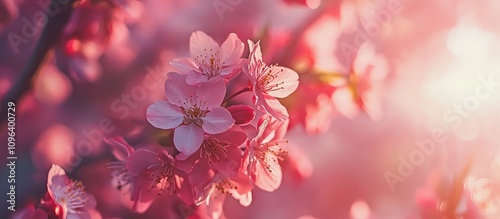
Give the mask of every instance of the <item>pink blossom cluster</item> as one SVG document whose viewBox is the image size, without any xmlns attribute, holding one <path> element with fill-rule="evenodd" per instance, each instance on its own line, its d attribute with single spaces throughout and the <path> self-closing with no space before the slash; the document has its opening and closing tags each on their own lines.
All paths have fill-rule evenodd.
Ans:
<svg viewBox="0 0 500 219">
<path fill-rule="evenodd" d="M 133 202 L 132 211 L 143 212 L 160 195 L 165 194 L 177 196 L 187 205 L 205 205 L 209 216 L 216 218 L 222 215 L 222 205 L 227 195 L 237 199 L 243 206 L 248 206 L 252 200 L 251 190 L 256 187 L 266 191 L 273 191 L 280 186 L 282 178 L 280 162 L 286 153 L 280 146 L 287 141 L 283 139 L 288 129 L 288 112 L 278 99 L 286 97 L 297 89 L 299 82 L 297 73 L 289 68 L 273 65 L 267 65 L 263 62 L 259 43 L 248 42 L 250 53 L 248 59 L 241 58 L 244 51 L 244 45 L 234 32 L 220 45 L 202 31 L 192 33 L 190 40 L 190 57 L 175 59 L 170 64 L 179 72 L 168 72 L 165 84 L 166 99 L 155 102 L 147 109 L 146 118 L 156 128 L 173 131 L 173 144 L 176 150 L 172 153 L 165 149 L 150 149 L 142 148 L 136 150 L 121 138 L 110 139 L 114 154 L 118 161 L 108 164 L 119 188 L 127 187 Z M 240 91 L 230 94 L 226 92 L 229 84 L 242 82 L 234 80 L 243 71 L 247 78 Z M 249 99 L 248 103 L 233 104 L 230 100 L 240 95 Z M 242 95 L 248 91 L 251 95 Z"/>
</svg>

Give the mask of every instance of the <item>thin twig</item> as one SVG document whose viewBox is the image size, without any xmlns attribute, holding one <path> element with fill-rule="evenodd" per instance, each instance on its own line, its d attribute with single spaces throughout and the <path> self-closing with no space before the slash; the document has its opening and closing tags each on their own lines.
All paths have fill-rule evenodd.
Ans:
<svg viewBox="0 0 500 219">
<path fill-rule="evenodd" d="M 31 88 L 32 78 L 36 73 L 50 48 L 56 43 L 70 17 L 72 10 L 71 6 L 75 0 L 71 0 L 64 4 L 61 4 L 55 0 L 52 0 L 50 4 L 59 5 L 61 11 L 54 16 L 49 16 L 48 20 L 34 49 L 33 54 L 29 59 L 23 70 L 1 102 L 0 119 L 0 124 L 4 123 L 7 117 L 7 103 L 12 102 L 17 103 L 25 92 Z"/>
</svg>

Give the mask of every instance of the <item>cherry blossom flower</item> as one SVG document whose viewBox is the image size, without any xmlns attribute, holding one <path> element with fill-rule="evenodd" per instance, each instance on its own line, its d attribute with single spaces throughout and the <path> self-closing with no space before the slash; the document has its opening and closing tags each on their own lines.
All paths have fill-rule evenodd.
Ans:
<svg viewBox="0 0 500 219">
<path fill-rule="evenodd" d="M 267 113 L 279 120 L 283 120 L 289 117 L 287 110 L 276 98 L 284 98 L 288 96 L 296 90 L 299 84 L 298 75 L 294 70 L 285 67 L 274 65 L 267 66 L 262 60 L 262 55 L 259 41 L 255 44 L 249 40 L 248 42 L 250 50 L 249 63 L 243 67 L 243 71 L 247 74 L 250 79 L 253 93 L 253 101 L 257 108 L 263 112 Z"/>
<path fill-rule="evenodd" d="M 143 190 L 152 189 L 158 189 L 158 195 L 166 193 L 170 195 L 177 195 L 181 200 L 187 204 L 193 204 L 193 195 L 192 188 L 187 173 L 178 168 L 175 160 L 167 151 L 163 150 L 156 152 L 144 149 L 139 149 L 129 157 L 126 165 L 132 176 L 139 177 L 144 177 L 150 182 L 143 185 Z"/>
<path fill-rule="evenodd" d="M 91 218 L 88 210 L 95 208 L 95 201 L 93 197 L 85 192 L 82 182 L 70 180 L 66 175 L 65 171 L 59 165 L 53 165 L 48 174 L 47 189 L 51 199 L 56 207 L 54 212 L 56 216 L 62 216 L 63 219 L 89 219 Z"/>
<path fill-rule="evenodd" d="M 215 78 L 221 77 L 227 79 L 240 71 L 241 56 L 244 50 L 244 45 L 235 33 L 230 33 L 226 40 L 220 45 L 202 31 L 197 31 L 192 33 L 190 39 L 190 50 L 191 58 L 186 57 L 173 60 L 170 64 L 182 73 L 188 74 L 186 80 L 188 84 L 194 85 Z"/>
<path fill-rule="evenodd" d="M 239 201 L 242 206 L 249 206 L 252 201 L 252 195 L 251 191 L 253 187 L 252 186 L 247 175 L 246 175 L 241 171 L 237 176 L 229 178 L 221 175 L 216 175 L 213 179 L 204 189 L 204 195 L 201 202 L 206 205 L 206 208 L 208 216 L 215 219 L 222 217 L 223 205 L 225 200 L 228 195 L 234 198 Z"/>
<path fill-rule="evenodd" d="M 216 172 L 229 177 L 236 176 L 241 166 L 242 152 L 239 146 L 243 144 L 247 139 L 246 134 L 236 126 L 227 131 L 226 132 L 214 135 L 210 135 L 205 138 L 200 149 L 191 156 L 187 156 L 182 153 L 176 156 L 176 160 L 184 160 L 188 167 L 195 168 L 195 162 L 197 167 L 199 165 L 204 166 L 208 166 Z M 206 174 L 200 174 L 201 177 Z M 194 177 L 199 177 L 195 175 Z"/>
<path fill-rule="evenodd" d="M 341 114 L 349 118 L 353 118 L 361 112 L 359 111 L 365 111 L 371 119 L 377 120 L 381 117 L 380 94 L 381 89 L 379 85 L 384 79 L 387 73 L 387 63 L 385 58 L 381 55 L 376 53 L 373 45 L 365 44 L 359 50 L 346 77 L 346 81 L 345 85 L 338 88 L 333 94 L 332 99 L 334 102 L 336 107 Z"/>
<path fill-rule="evenodd" d="M 174 142 L 176 149 L 189 156 L 199 149 L 203 141 L 205 132 L 209 134 L 217 134 L 228 130 L 235 122 L 228 110 L 220 106 L 223 100 L 226 90 L 224 82 L 218 78 L 196 86 L 186 84 L 185 80 L 186 76 L 171 72 L 168 75 L 165 86 L 167 101 L 159 101 L 150 106 L 147 110 L 147 119 L 154 127 L 164 129 L 175 129 L 174 134 Z"/>
<path fill-rule="evenodd" d="M 258 124 L 258 133 L 256 137 L 250 141 L 247 148 L 244 153 L 244 166 L 248 167 L 248 172 L 252 181 L 257 187 L 270 192 L 275 190 L 280 186 L 282 178 L 282 171 L 279 162 L 283 153 L 286 153 L 279 145 L 288 141 L 282 139 L 286 133 L 288 125 L 288 120 L 277 120 L 265 114 L 260 120 Z"/>
<path fill-rule="evenodd" d="M 132 211 L 139 213 L 145 212 L 153 202 L 156 197 L 154 193 L 142 190 L 145 184 L 149 186 L 147 178 L 143 175 L 137 176 L 133 176 L 131 172 L 127 169 L 126 165 L 129 157 L 136 152 L 135 151 L 134 148 L 127 143 L 122 137 L 114 137 L 116 138 L 106 139 L 106 140 L 112 147 L 112 153 L 118 161 L 108 163 L 106 167 L 112 171 L 111 174 L 118 190 L 123 191 L 123 190 L 128 194 L 130 194 L 130 199 L 133 203 L 132 207 Z"/>
</svg>

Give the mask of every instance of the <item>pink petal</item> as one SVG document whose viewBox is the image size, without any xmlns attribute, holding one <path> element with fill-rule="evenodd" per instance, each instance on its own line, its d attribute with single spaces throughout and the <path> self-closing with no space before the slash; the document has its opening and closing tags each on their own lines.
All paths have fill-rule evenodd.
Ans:
<svg viewBox="0 0 500 219">
<path fill-rule="evenodd" d="M 287 158 L 285 162 L 290 169 L 294 178 L 299 181 L 303 180 L 311 176 L 313 172 L 313 167 L 311 162 L 304 152 L 297 146 L 293 144 L 288 144 L 287 147 L 288 151 Z"/>
<path fill-rule="evenodd" d="M 186 76 L 173 72 L 169 72 L 167 75 L 167 79 L 165 82 L 165 93 L 168 101 L 172 104 L 179 106 L 183 106 L 183 104 L 186 100 L 186 98 L 191 98 L 195 96 L 196 86 L 188 85 L 186 82 Z"/>
<path fill-rule="evenodd" d="M 203 122 L 202 126 L 204 131 L 210 134 L 216 134 L 221 133 L 228 130 L 234 123 L 235 122 L 228 110 L 222 107 L 218 106 L 213 108 L 207 113 L 205 117 L 202 118 Z"/>
<path fill-rule="evenodd" d="M 264 110 L 264 112 L 266 112 L 275 118 L 279 120 L 283 120 L 288 118 L 290 116 L 289 115 L 286 108 L 281 104 L 281 102 L 274 97 L 270 96 L 266 94 L 262 94 L 258 99 L 258 103 Z"/>
<path fill-rule="evenodd" d="M 239 200 L 239 202 L 242 206 L 247 207 L 251 204 L 252 200 L 252 192 L 250 191 L 246 193 L 238 196 L 238 199 L 236 196 L 235 198 Z"/>
<path fill-rule="evenodd" d="M 253 172 L 251 172 L 251 177 L 254 182 L 256 186 L 266 191 L 271 192 L 275 190 L 280 186 L 282 178 L 282 173 L 281 168 L 278 162 L 278 158 L 273 155 L 268 153 L 264 160 L 265 161 L 258 159 L 254 164 L 254 168 L 252 168 Z"/>
<path fill-rule="evenodd" d="M 51 188 L 54 184 L 55 185 L 63 187 L 65 186 L 69 183 L 69 179 L 66 175 L 65 171 L 58 165 L 53 164 L 50 170 L 49 170 L 47 182 L 47 189 L 51 197 L 55 197 L 53 192 Z"/>
<path fill-rule="evenodd" d="M 246 134 L 243 129 L 238 126 L 232 126 L 228 131 L 218 134 L 214 135 L 213 137 L 217 139 L 229 142 L 234 145 L 237 146 L 239 146 L 243 144 L 248 138 Z"/>
<path fill-rule="evenodd" d="M 220 53 L 222 56 L 222 61 L 226 64 L 224 65 L 229 65 L 236 64 L 240 59 L 244 50 L 244 45 L 243 43 L 238 37 L 235 33 L 230 33 L 226 40 L 223 43 L 220 48 Z"/>
<path fill-rule="evenodd" d="M 215 78 L 201 84 L 200 85 L 196 91 L 196 95 L 199 101 L 203 102 L 208 109 L 210 109 L 217 106 L 220 106 L 224 98 L 226 91 L 226 86 L 223 80 L 219 78 Z"/>
<path fill-rule="evenodd" d="M 362 96 L 363 104 L 365 109 L 364 109 L 368 115 L 372 120 L 377 121 L 382 117 L 382 112 L 380 100 L 380 95 L 378 92 L 374 91 L 369 91 L 371 92 L 365 92 Z"/>
<path fill-rule="evenodd" d="M 251 40 L 246 41 L 248 42 L 250 53 L 249 57 L 250 61 L 250 62 L 261 61 L 262 61 L 262 55 L 260 47 L 260 41 L 254 44 Z"/>
<path fill-rule="evenodd" d="M 175 156 L 176 162 L 176 166 L 183 171 L 187 172 L 188 174 L 193 169 L 193 165 L 197 162 L 200 157 L 200 155 L 199 150 L 191 155 L 187 155 L 183 153 L 180 153 Z"/>
<path fill-rule="evenodd" d="M 161 163 L 156 152 L 151 151 L 144 149 L 139 149 L 129 157 L 126 164 L 127 170 L 134 176 L 139 176 L 146 170 L 154 165 Z"/>
<path fill-rule="evenodd" d="M 231 183 L 237 187 L 236 192 L 241 195 L 245 194 L 249 192 L 253 189 L 253 185 L 251 181 L 250 182 L 250 177 L 243 172 L 245 171 L 240 171 L 240 172 L 237 177 L 232 177 L 231 179 Z M 247 161 L 243 166 L 246 164 L 247 165 L 248 165 Z M 245 160 L 249 160 L 247 159 L 242 159 Z"/>
<path fill-rule="evenodd" d="M 241 63 L 241 62 L 238 64 L 234 65 L 226 66 L 221 69 L 219 74 L 222 76 L 224 77 L 222 78 L 228 79 L 232 78 L 238 74 L 242 70 Z"/>
<path fill-rule="evenodd" d="M 194 197 L 191 183 L 190 183 L 188 175 L 184 172 L 177 169 L 174 174 L 175 174 L 176 186 L 176 192 L 178 196 L 185 204 L 190 205 L 194 203 Z"/>
<path fill-rule="evenodd" d="M 146 117 L 150 124 L 157 128 L 164 129 L 171 129 L 176 127 L 180 125 L 183 121 L 184 114 L 181 112 L 180 108 L 166 101 L 158 101 L 148 107 Z"/>
<path fill-rule="evenodd" d="M 203 83 L 208 81 L 208 77 L 204 75 L 198 71 L 196 71 L 192 70 L 194 71 L 189 71 L 187 74 L 186 83 L 188 83 L 190 85 L 197 85 L 201 83 Z"/>
<path fill-rule="evenodd" d="M 213 172 L 210 168 L 210 166 L 207 161 L 203 159 L 199 159 L 198 162 L 193 163 L 191 172 L 189 174 L 189 182 L 190 180 L 192 186 L 195 187 L 205 187 L 212 178 L 213 174 Z"/>
<path fill-rule="evenodd" d="M 274 73 L 277 77 L 273 79 L 272 83 L 269 84 L 271 85 L 275 85 L 273 84 L 279 83 L 279 89 L 276 89 L 268 92 L 269 95 L 279 98 L 284 98 L 288 96 L 296 90 L 299 84 L 299 80 L 298 82 L 299 77 L 297 73 L 293 70 L 289 68 L 278 66 L 277 66 L 272 69 L 273 75 Z"/>
<path fill-rule="evenodd" d="M 127 159 L 133 152 L 134 154 L 134 149 L 120 136 L 115 136 L 117 137 L 103 139 L 107 143 L 111 146 L 111 151 L 115 158 L 121 161 L 123 161 Z"/>
<path fill-rule="evenodd" d="M 242 154 L 242 152 L 240 148 L 234 145 L 229 145 L 231 146 L 226 147 L 227 153 L 227 157 L 226 159 L 222 159 L 218 161 L 216 159 L 212 164 L 214 168 L 222 174 L 228 177 L 232 177 L 237 175 L 241 166 Z"/>
<path fill-rule="evenodd" d="M 66 219 L 91 219 L 91 217 L 88 211 L 84 209 L 81 209 L 81 210 L 73 212 L 67 212 Z"/>
<path fill-rule="evenodd" d="M 198 69 L 198 67 L 194 61 L 190 58 L 182 57 L 184 58 L 180 58 L 172 60 L 169 64 L 174 68 L 180 72 L 184 74 L 190 71 L 197 71 Z"/>
<path fill-rule="evenodd" d="M 144 172 L 141 176 L 135 178 L 132 184 L 131 195 L 131 196 L 130 200 L 133 201 L 132 210 L 133 212 L 138 213 L 142 213 L 146 211 L 154 201 L 157 196 L 158 193 L 153 190 L 151 190 L 150 184 L 147 173 Z"/>
<path fill-rule="evenodd" d="M 242 125 L 244 125 L 250 123 L 255 117 L 255 110 L 249 106 L 245 105 L 234 105 L 227 108 L 227 109 L 231 114 L 234 120 L 235 120 L 235 124 Z"/>
<path fill-rule="evenodd" d="M 360 109 L 353 99 L 354 98 L 352 92 L 349 88 L 345 87 L 343 87 L 338 89 L 333 93 L 332 98 L 333 101 L 339 113 L 346 117 L 351 119 L 358 115 L 360 111 Z"/>
<path fill-rule="evenodd" d="M 190 52 L 191 56 L 193 59 L 198 56 L 204 57 L 206 55 L 210 53 L 210 50 L 212 50 L 212 53 L 216 53 L 219 49 L 219 47 L 218 43 L 213 40 L 212 38 L 201 31 L 197 31 L 193 33 L 192 33 L 190 37 Z"/>
<path fill-rule="evenodd" d="M 248 40 L 249 47 L 250 51 L 250 55 L 249 56 L 248 61 L 244 61 L 243 68 L 243 70 L 248 76 L 254 85 L 257 78 L 259 73 L 258 72 L 263 65 L 262 58 L 262 54 L 260 48 L 260 44 L 258 41 L 255 45 L 252 41 Z"/>
<path fill-rule="evenodd" d="M 241 128 L 246 135 L 248 139 L 253 139 L 258 135 L 258 131 L 256 127 L 252 125 L 248 124 L 250 125 L 247 125 L 241 126 Z"/>
<path fill-rule="evenodd" d="M 181 152 L 187 155 L 190 155 L 197 151 L 201 145 L 203 141 L 204 135 L 203 129 L 198 126 L 192 122 L 186 125 L 182 125 L 176 128 L 174 132 L 174 138 L 173 140 L 176 148 Z"/>
<path fill-rule="evenodd" d="M 259 129 L 261 129 L 261 125 L 263 124 L 265 120 L 269 120 L 268 124 L 266 126 L 262 126 L 263 130 L 262 133 L 259 138 L 260 140 L 258 141 L 265 143 L 275 140 L 280 140 L 284 138 L 288 129 L 289 120 L 278 120 L 268 115 L 264 115 L 259 121 Z"/>
<path fill-rule="evenodd" d="M 132 206 L 132 210 L 134 213 L 138 213 L 141 214 L 147 211 L 151 205 L 154 201 L 154 199 L 151 199 L 147 201 L 140 201 L 134 202 Z M 158 196 L 154 193 L 148 192 L 141 192 L 141 196 L 143 194 L 147 194 L 150 196 Z"/>
<path fill-rule="evenodd" d="M 207 201 L 207 212 L 210 218 L 221 218 L 223 209 L 223 205 L 226 197 L 226 195 L 219 192 L 215 189 L 212 193 Z"/>
</svg>

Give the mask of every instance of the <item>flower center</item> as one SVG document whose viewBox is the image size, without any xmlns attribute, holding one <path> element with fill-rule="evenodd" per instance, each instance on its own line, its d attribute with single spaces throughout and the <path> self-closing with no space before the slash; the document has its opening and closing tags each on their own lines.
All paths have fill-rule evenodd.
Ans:
<svg viewBox="0 0 500 219">
<path fill-rule="evenodd" d="M 62 206 L 66 206 L 67 209 L 71 211 L 78 211 L 78 209 L 85 206 L 88 199 L 85 193 L 83 184 L 79 181 L 71 181 L 71 183 L 63 187 L 58 185 L 53 185 L 52 189 L 54 193 L 54 199 L 58 204 Z"/>
<path fill-rule="evenodd" d="M 282 156 L 282 155 L 287 153 L 288 152 L 280 147 L 279 148 L 279 144 L 288 142 L 288 140 L 276 140 L 278 141 L 274 141 L 260 145 L 260 146 L 255 148 L 255 155 L 256 157 L 266 169 L 270 172 L 272 172 L 272 169 L 270 163 L 277 163 L 278 161 L 282 161 L 284 160 Z M 270 147 L 272 146 L 278 146 L 276 147 Z"/>
<path fill-rule="evenodd" d="M 237 190 L 237 186 L 232 183 L 227 179 L 225 179 L 221 181 L 217 183 L 216 182 L 215 189 L 217 190 L 222 194 L 227 194 L 232 195 L 231 192 L 233 190 Z"/>
<path fill-rule="evenodd" d="M 191 124 L 189 123 L 194 122 L 197 126 L 201 127 L 203 123 L 202 119 L 208 112 L 208 107 L 205 106 L 206 102 L 198 101 L 198 96 L 195 96 L 195 98 L 191 97 L 190 98 L 186 98 L 184 102 L 180 103 L 184 106 L 181 107 L 182 113 L 183 111 L 184 117 L 183 124 L 186 125 Z"/>
<path fill-rule="evenodd" d="M 111 162 L 106 165 L 106 168 L 112 170 L 111 174 L 113 179 L 116 180 L 117 184 L 116 189 L 120 190 L 125 186 L 129 184 L 133 181 L 132 177 L 126 168 L 125 163 L 126 162 L 121 161 L 117 161 L 115 162 Z"/>
<path fill-rule="evenodd" d="M 214 161 L 219 161 L 223 159 L 227 159 L 227 151 L 226 147 L 230 145 L 230 143 L 226 141 L 221 141 L 217 139 L 213 138 L 209 138 L 204 140 L 202 144 L 201 157 L 208 161 L 210 164 Z"/>
<path fill-rule="evenodd" d="M 266 66 L 264 65 L 261 69 L 261 75 L 260 73 L 257 79 L 258 87 L 258 88 L 263 91 L 267 91 L 266 92 L 279 90 L 285 88 L 282 86 L 284 83 L 284 81 L 280 81 L 276 82 L 275 80 L 278 76 L 279 74 L 283 73 L 283 68 L 278 71 L 273 71 L 277 64 L 273 64 L 275 65 Z"/>
<path fill-rule="evenodd" d="M 174 182 L 175 184 L 174 168 L 173 166 L 163 162 L 161 165 L 161 167 L 153 171 L 148 178 L 151 182 L 152 183 L 151 188 L 156 188 L 160 190 L 158 194 L 160 196 L 163 192 L 167 192 L 167 194 L 172 194 L 175 190 Z"/>
<path fill-rule="evenodd" d="M 204 49 L 205 54 L 196 56 L 194 59 L 201 73 L 209 79 L 219 75 L 221 69 L 225 62 L 221 62 L 220 56 L 220 52 L 218 51 L 213 52 L 213 49 Z"/>
</svg>

